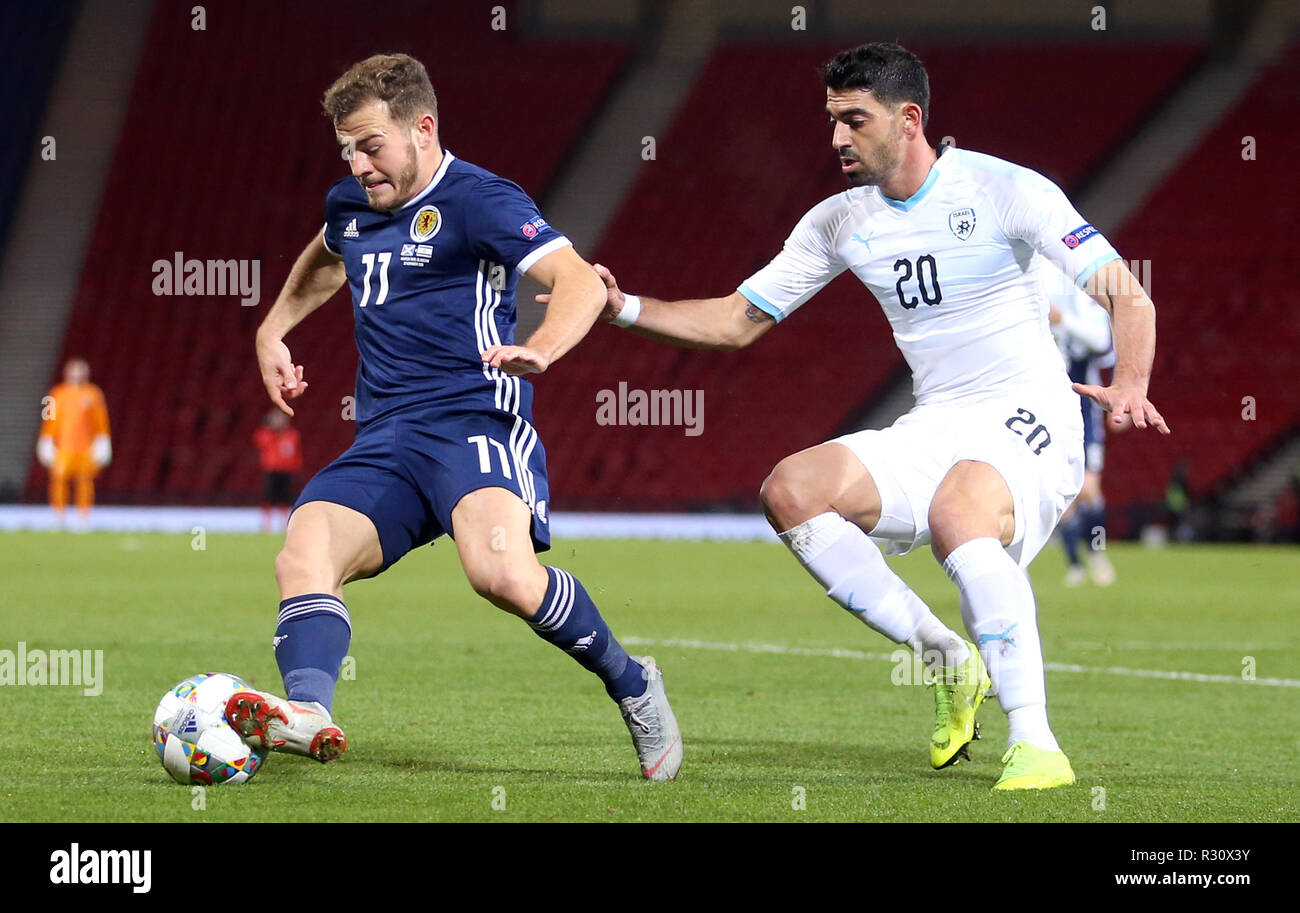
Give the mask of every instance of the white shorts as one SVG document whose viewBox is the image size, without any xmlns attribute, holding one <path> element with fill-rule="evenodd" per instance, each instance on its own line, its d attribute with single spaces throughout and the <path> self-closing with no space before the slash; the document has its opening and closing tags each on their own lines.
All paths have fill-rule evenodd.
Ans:
<svg viewBox="0 0 1300 913">
<path fill-rule="evenodd" d="M 954 464 L 965 459 L 991 464 L 1005 480 L 1012 495 L 1016 528 L 1008 551 L 1022 568 L 1027 567 L 1046 543 L 1061 516 L 1080 491 L 1084 472 L 1083 425 L 1077 396 L 1066 387 L 1065 391 L 1026 389 L 968 404 L 918 406 L 885 429 L 860 431 L 830 441 L 848 447 L 869 471 L 881 495 L 882 518 L 871 534 L 890 555 L 901 555 L 930 542 L 928 512 L 937 487 Z"/>
</svg>

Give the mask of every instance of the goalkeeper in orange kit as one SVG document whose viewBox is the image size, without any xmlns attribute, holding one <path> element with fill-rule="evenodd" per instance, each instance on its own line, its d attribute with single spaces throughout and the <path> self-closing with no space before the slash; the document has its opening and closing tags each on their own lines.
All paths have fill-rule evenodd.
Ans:
<svg viewBox="0 0 1300 913">
<path fill-rule="evenodd" d="M 37 446 L 38 460 L 50 470 L 49 503 L 61 517 L 65 513 L 69 482 L 74 482 L 77 508 L 83 521 L 87 518 L 94 499 L 94 479 L 100 469 L 110 462 L 112 454 L 106 403 L 102 390 L 89 381 L 89 367 L 85 359 L 73 358 L 65 364 L 63 382 L 52 388 L 44 401 L 43 422 Z"/>
</svg>

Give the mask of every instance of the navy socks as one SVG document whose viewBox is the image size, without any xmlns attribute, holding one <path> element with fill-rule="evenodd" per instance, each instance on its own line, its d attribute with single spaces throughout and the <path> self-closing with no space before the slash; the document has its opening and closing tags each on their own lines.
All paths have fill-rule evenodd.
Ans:
<svg viewBox="0 0 1300 913">
<path fill-rule="evenodd" d="M 549 584 L 541 606 L 535 616 L 527 621 L 538 636 L 568 653 L 581 665 L 601 678 L 610 696 L 616 701 L 644 694 L 647 684 L 642 667 L 632 660 L 614 637 L 583 585 L 568 572 L 547 566 Z"/>
<path fill-rule="evenodd" d="M 331 711 L 340 666 L 349 649 L 351 634 L 350 616 L 343 602 L 333 595 L 316 593 L 292 597 L 281 602 L 274 642 L 276 658 L 289 700 L 318 702 Z M 644 671 L 617 642 L 583 585 L 568 572 L 547 566 L 549 584 L 540 609 L 528 623 L 541 638 L 570 654 L 578 663 L 601 678 L 608 694 L 616 700 L 643 695 L 647 686 Z"/>
<path fill-rule="evenodd" d="M 351 635 L 350 617 L 344 603 L 333 595 L 320 593 L 295 596 L 281 602 L 274 642 L 275 655 L 285 686 L 287 699 L 298 701 L 315 701 L 331 711 L 335 686 L 342 661 L 347 654 Z"/>
</svg>

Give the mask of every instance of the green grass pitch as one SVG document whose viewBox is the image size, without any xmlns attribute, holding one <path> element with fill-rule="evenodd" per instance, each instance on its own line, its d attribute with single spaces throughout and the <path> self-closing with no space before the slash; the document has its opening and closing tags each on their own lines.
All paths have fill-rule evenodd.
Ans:
<svg viewBox="0 0 1300 913">
<path fill-rule="evenodd" d="M 1298 821 L 1295 707 L 1300 694 L 1300 551 L 1278 548 L 1113 546 L 1120 581 L 1111 589 L 1064 589 L 1060 551 L 1050 546 L 1032 567 L 1048 669 L 1049 713 L 1080 780 L 1077 786 L 1034 794 L 993 794 L 1007 723 L 994 701 L 980 711 L 986 738 L 972 746 L 973 761 L 936 773 L 926 763 L 933 695 L 923 687 L 892 684 L 891 644 L 836 608 L 778 544 L 561 540 L 546 559 L 579 575 L 629 650 L 656 655 L 685 734 L 685 764 L 677 783 L 642 782 L 625 727 L 597 681 L 513 619 L 477 599 L 464 581 L 449 542 L 418 550 L 382 577 L 350 586 L 355 677 L 340 682 L 335 711 L 351 742 L 346 757 L 330 766 L 276 754 L 246 786 L 209 788 L 201 802 L 165 775 L 150 741 L 151 711 L 166 688 L 197 671 L 233 671 L 270 690 L 281 688 L 270 645 L 277 599 L 271 568 L 278 538 L 210 535 L 200 551 L 186 535 L 0 534 L 0 649 L 103 649 L 104 693 L 88 698 L 76 687 L 0 686 L 0 821 L 546 821 L 752 820 L 775 821 Z M 927 552 L 896 561 L 899 571 L 949 624 L 960 625 L 956 593 Z M 1153 677 L 1150 672 L 1198 673 L 1211 679 Z"/>
</svg>

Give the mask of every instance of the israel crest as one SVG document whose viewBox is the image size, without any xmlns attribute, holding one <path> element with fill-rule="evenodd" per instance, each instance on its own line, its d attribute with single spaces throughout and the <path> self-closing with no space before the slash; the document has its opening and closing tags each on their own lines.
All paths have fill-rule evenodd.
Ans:
<svg viewBox="0 0 1300 913">
<path fill-rule="evenodd" d="M 410 227 L 410 236 L 413 242 L 424 242 L 429 240 L 437 234 L 441 227 L 441 215 L 436 206 L 426 205 L 419 209 L 412 220 Z"/>
<path fill-rule="evenodd" d="M 976 222 L 976 217 L 973 208 L 965 208 L 951 212 L 949 216 L 949 227 L 953 234 L 960 240 L 965 241 L 973 234 Z"/>
</svg>

